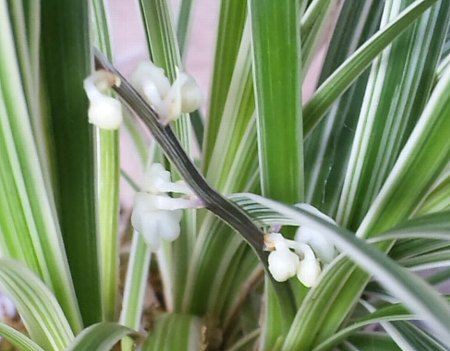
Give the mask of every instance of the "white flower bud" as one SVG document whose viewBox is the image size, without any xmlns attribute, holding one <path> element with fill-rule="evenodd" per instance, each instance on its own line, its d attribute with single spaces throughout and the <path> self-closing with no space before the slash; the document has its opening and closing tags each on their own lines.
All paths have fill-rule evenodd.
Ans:
<svg viewBox="0 0 450 351">
<path fill-rule="evenodd" d="M 304 258 L 306 259 L 301 260 L 298 269 L 297 273 L 297 277 L 301 283 L 307 287 L 313 287 L 317 285 L 321 271 L 320 265 L 317 259 Z"/>
<path fill-rule="evenodd" d="M 298 228 L 295 237 L 295 241 L 303 243 L 309 244 L 322 262 L 327 263 L 331 262 L 337 255 L 337 251 L 334 245 L 329 241 L 325 238 L 318 228 L 308 225 L 303 225 Z M 334 220 L 324 214 L 314 207 L 310 205 L 306 204 L 296 205 L 296 206 L 316 216 L 321 218 L 330 223 L 335 224 Z"/>
<path fill-rule="evenodd" d="M 190 188 L 182 181 L 176 182 L 175 183 L 171 182 L 171 177 L 170 172 L 165 169 L 160 163 L 154 163 L 150 165 L 147 168 L 144 179 L 143 190 L 153 194 L 157 194 L 161 193 L 172 192 L 186 194 L 190 195 L 192 192 Z"/>
<path fill-rule="evenodd" d="M 89 123 L 93 124 L 102 129 L 118 129 L 123 121 L 122 108 L 120 102 L 114 98 L 106 95 L 103 93 L 114 85 L 118 85 L 121 83 L 115 75 L 103 70 L 95 72 L 84 81 L 84 88 L 90 102 L 88 111 Z"/>
<path fill-rule="evenodd" d="M 165 125 L 176 119 L 183 113 L 189 113 L 199 108 L 202 101 L 201 91 L 193 78 L 186 73 L 177 71 L 177 77 L 171 86 L 170 83 L 163 70 L 149 61 L 140 64 L 134 73 L 132 77 L 133 84 L 144 96 L 159 115 L 161 124 Z"/>
<path fill-rule="evenodd" d="M 181 109 L 183 113 L 190 113 L 200 108 L 203 100 L 202 94 L 200 89 L 198 85 L 194 79 L 190 76 L 188 76 L 186 81 L 182 87 L 181 95 L 182 99 L 181 105 Z"/>
<path fill-rule="evenodd" d="M 137 68 L 134 72 L 131 79 L 136 88 L 144 94 L 150 100 L 152 104 L 156 103 L 155 98 L 155 91 L 159 96 L 159 100 L 162 100 L 163 98 L 168 92 L 170 88 L 170 83 L 164 72 L 162 68 L 158 67 L 148 60 L 140 63 Z"/>
<path fill-rule="evenodd" d="M 297 272 L 297 277 L 303 285 L 308 288 L 316 286 L 319 281 L 319 278 L 321 271 L 319 262 L 314 255 L 314 253 L 309 246 L 303 248 L 303 258 L 300 262 Z"/>
<path fill-rule="evenodd" d="M 297 231 L 295 237 L 296 241 L 308 244 L 312 247 L 314 251 L 321 260 L 322 262 L 327 263 L 331 262 L 336 256 L 337 252 L 334 245 L 324 238 L 322 234 L 314 228 L 312 228 L 305 226 L 301 226 Z"/>
<path fill-rule="evenodd" d="M 275 280 L 281 282 L 285 281 L 294 276 L 297 272 L 300 262 L 299 257 L 294 253 L 290 251 L 286 239 L 279 233 L 272 233 L 265 236 L 266 246 L 270 249 L 275 249 L 269 254 L 268 261 L 268 268 L 270 272 Z"/>
<path fill-rule="evenodd" d="M 93 124 L 102 129 L 106 129 L 110 130 L 119 128 L 122 122 L 123 118 L 122 113 L 122 109 L 121 105 L 119 101 L 109 96 L 102 95 L 97 98 L 91 101 L 88 112 L 89 123 Z"/>
<path fill-rule="evenodd" d="M 159 195 L 155 195 L 142 192 L 136 194 L 131 220 L 134 229 L 142 235 L 152 251 L 158 250 L 161 244 L 161 238 L 170 241 L 177 239 L 180 233 L 180 222 L 182 215 L 182 211 L 177 209 L 178 199 L 174 199 L 167 196 Z M 167 210 L 169 204 L 171 209 Z"/>
<path fill-rule="evenodd" d="M 184 85 L 188 78 L 186 74 L 181 73 L 177 71 L 177 78 L 176 78 L 167 94 L 164 98 L 164 108 L 167 113 L 161 113 L 162 121 L 161 121 L 164 125 L 174 120 L 180 116 L 182 112 L 182 89 Z"/>
<path fill-rule="evenodd" d="M 294 276 L 297 272 L 300 262 L 299 257 L 287 248 L 283 249 L 277 249 L 269 254 L 268 261 L 268 268 L 273 277 L 276 281 L 281 282 L 285 281 Z"/>
<path fill-rule="evenodd" d="M 135 230 L 142 234 L 144 238 L 151 250 L 156 251 L 161 245 L 161 240 L 173 241 L 178 238 L 180 231 L 180 222 L 182 214 L 182 209 L 203 207 L 202 203 L 197 197 L 185 198 L 173 198 L 168 196 L 166 192 L 175 192 L 192 195 L 190 188 L 183 182 L 172 183 L 170 173 L 160 163 L 153 163 L 146 170 L 143 192 L 136 193 L 134 206 L 131 219 L 132 224 Z"/>
</svg>

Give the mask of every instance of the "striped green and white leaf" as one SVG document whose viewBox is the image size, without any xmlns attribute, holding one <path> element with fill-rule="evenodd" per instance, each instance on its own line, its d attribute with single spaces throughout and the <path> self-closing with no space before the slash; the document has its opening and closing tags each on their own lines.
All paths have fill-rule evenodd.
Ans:
<svg viewBox="0 0 450 351">
<path fill-rule="evenodd" d="M 412 23 L 418 18 L 431 6 L 438 0 L 419 0 L 412 4 L 399 14 L 393 22 L 381 29 L 376 33 L 353 54 L 337 69 L 333 73 L 317 90 L 313 97 L 306 103 L 303 109 L 304 115 L 304 133 L 307 137 L 320 121 L 323 116 L 339 96 L 343 94 L 346 90 L 365 70 L 374 58 L 375 58 L 396 38 Z"/>
<path fill-rule="evenodd" d="M 174 350 L 187 351 L 202 350 L 206 346 L 204 343 L 204 332 L 201 320 L 197 317 L 189 315 L 175 314 L 167 314 L 162 316 L 156 321 L 156 325 L 153 331 L 147 339 L 142 349 L 144 351 L 169 351 Z"/>
<path fill-rule="evenodd" d="M 82 324 L 70 274 L 54 202 L 53 194 L 44 161 L 40 162 L 40 158 L 35 140 L 39 135 L 34 133 L 32 120 L 35 116 L 29 114 L 33 111 L 28 105 L 16 54 L 7 1 L 3 0 L 0 4 L 1 27 L 0 32 L 0 44 L 2 53 L 0 61 L 0 230 L 2 234 L 0 241 L 2 254 L 6 257 L 20 260 L 41 277 L 54 292 L 75 332 L 80 330 Z"/>
<path fill-rule="evenodd" d="M 77 336 L 66 350 L 69 351 L 84 351 L 88 350 L 105 351 L 109 351 L 123 338 L 132 334 L 136 334 L 133 330 L 116 323 L 108 322 L 104 322 L 95 324 L 85 329 Z"/>
<path fill-rule="evenodd" d="M 306 189 L 305 200 L 329 215 L 335 217 L 346 171 L 352 143 L 368 77 L 368 72 L 365 72 L 333 106 L 317 127 L 305 141 L 305 175 Z M 344 4 L 334 32 L 321 73 L 321 81 L 325 80 L 351 53 L 378 29 L 383 3 L 378 1 L 370 1 L 348 0 Z"/>
<path fill-rule="evenodd" d="M 248 23 L 243 33 L 235 68 L 226 100 L 219 131 L 214 147 L 213 156 L 205 178 L 220 191 L 224 193 L 246 190 L 254 190 L 257 180 L 257 147 L 255 126 L 253 85 L 251 71 L 250 27 Z M 219 314 L 227 300 L 229 295 L 239 296 L 242 289 L 233 280 L 241 281 L 246 279 L 241 270 L 233 270 L 232 266 L 240 262 L 242 258 L 238 253 L 243 244 L 242 240 L 232 232 L 228 226 L 210 214 L 206 214 L 201 223 L 193 258 L 190 264 L 187 289 L 184 301 L 184 308 L 188 311 L 205 311 L 208 305 L 208 310 L 215 314 Z M 257 266 L 257 259 L 253 257 L 253 267 Z M 219 234 L 211 236 L 212 232 Z"/>
<path fill-rule="evenodd" d="M 421 204 L 418 208 L 415 214 L 417 216 L 424 214 L 436 212 L 450 210 L 450 167 L 447 167 L 442 174 L 437 180 L 430 191 L 425 197 Z"/>
<path fill-rule="evenodd" d="M 181 2 L 177 20 L 177 27 L 176 25 L 178 44 L 179 48 L 181 57 L 184 58 L 186 54 L 187 49 L 189 42 L 190 26 L 195 0 L 182 0 Z"/>
<path fill-rule="evenodd" d="M 102 305 L 100 291 L 100 279 L 97 252 L 97 227 L 95 199 L 95 188 L 94 145 L 93 129 L 87 118 L 88 103 L 83 87 L 83 81 L 93 70 L 93 60 L 91 55 L 89 1 L 85 0 L 78 1 L 62 0 L 64 1 L 46 0 L 41 2 L 42 6 L 42 47 L 42 65 L 47 68 L 41 71 L 45 84 L 53 137 L 55 142 L 56 197 L 63 237 L 74 284 L 84 322 L 88 325 L 102 320 Z"/>
<path fill-rule="evenodd" d="M 16 306 L 23 321 L 33 341 L 45 350 L 52 351 L 50 350 L 58 351 L 66 348 L 74 338 L 74 333 L 59 304 L 54 295 L 34 273 L 16 261 L 0 259 L 0 291 L 10 297 Z"/>
<path fill-rule="evenodd" d="M 240 49 L 247 13 L 247 5 L 246 1 L 236 0 L 222 0 L 221 4 L 217 38 L 216 42 L 215 57 L 210 98 L 210 103 L 203 149 L 204 153 L 203 164 L 203 168 L 206 174 L 209 168 L 209 163 L 216 141 L 217 136 L 220 135 L 219 130 L 224 112 L 225 103 L 228 97 L 231 81 L 236 67 L 241 66 L 237 62 L 238 53 Z"/>
<path fill-rule="evenodd" d="M 337 214 L 337 221 L 346 227 L 356 230 L 393 166 L 401 150 L 425 105 L 433 84 L 434 72 L 437 66 L 444 38 L 448 28 L 450 11 L 450 2 L 440 1 L 429 10 L 392 44 L 373 64 L 356 130 L 355 136 Z M 381 27 L 385 27 L 396 18 L 401 10 L 412 2 L 408 0 L 402 1 L 386 1 Z M 402 60 L 402 65 L 397 64 Z"/>
<path fill-rule="evenodd" d="M 319 351 L 326 350 L 335 345 L 336 345 L 365 326 L 382 322 L 388 322 L 406 320 L 418 320 L 419 317 L 409 312 L 402 304 L 393 304 L 395 305 L 390 305 L 377 309 L 372 312 L 349 323 L 349 325 L 342 329 L 337 333 L 314 348 L 314 351 Z"/>
<path fill-rule="evenodd" d="M 98 234 L 100 282 L 101 282 L 100 290 L 102 305 L 103 320 L 111 321 L 115 319 L 118 290 L 119 266 L 119 239 L 118 235 L 119 211 L 119 187 L 120 171 L 119 148 L 119 130 L 102 130 L 94 125 L 95 161 L 96 199 L 96 203 Z M 112 60 L 112 54 L 107 13 L 104 0 L 96 0 L 92 3 L 94 14 L 94 25 L 96 36 L 96 46 Z"/>
<path fill-rule="evenodd" d="M 249 10 L 251 21 L 253 63 L 253 78 L 255 92 L 260 180 L 262 193 L 285 203 L 294 203 L 302 200 L 304 193 L 303 150 L 303 132 L 301 102 L 301 88 L 302 74 L 301 59 L 300 20 L 299 1 L 286 1 L 281 4 L 270 1 L 253 0 L 249 2 Z M 293 316 L 292 302 L 284 301 L 274 288 L 271 281 L 266 279 L 265 290 L 265 307 L 263 328 L 261 333 L 260 346 L 261 350 L 272 350 L 287 331 Z M 285 296 L 290 294 L 289 287 L 286 283 L 283 287 L 286 291 Z"/>
<path fill-rule="evenodd" d="M 409 217 L 414 211 L 421 198 L 425 195 L 448 162 L 450 147 L 450 141 L 444 132 L 450 128 L 448 115 L 450 106 L 450 96 L 448 88 L 450 83 L 450 71 L 447 71 L 445 76 L 436 87 L 428 103 L 408 141 L 402 151 L 396 164 L 357 232 L 358 237 L 372 237 L 384 231 L 391 229 Z M 341 260 L 333 265 L 325 274 L 324 283 L 311 290 L 298 314 L 292 330 L 290 345 L 312 345 L 314 337 L 312 332 L 315 328 L 309 315 L 327 315 L 327 320 L 321 325 L 320 334 L 316 337 L 318 342 L 332 335 L 338 328 L 357 300 L 369 278 L 367 274 L 351 265 L 345 260 Z M 388 250 L 392 244 L 386 243 L 378 247 Z M 310 333 L 297 333 L 300 325 Z"/>
<path fill-rule="evenodd" d="M 26 336 L 13 328 L 4 323 L 0 323 L 0 336 L 5 339 L 13 346 L 17 348 L 22 351 L 45 351 L 42 348 Z"/>
<path fill-rule="evenodd" d="M 439 212 L 424 216 L 412 219 L 403 223 L 389 231 L 379 234 L 370 240 L 371 242 L 375 242 L 383 240 L 416 239 L 416 238 L 427 239 L 445 240 L 450 241 L 450 212 Z"/>
<path fill-rule="evenodd" d="M 301 46 L 298 28 L 300 23 L 298 1 L 287 1 L 282 5 L 267 1 L 250 1 L 250 7 L 252 31 L 253 72 L 256 100 L 260 176 L 263 194 L 276 198 L 288 203 L 298 202 L 303 196 L 304 189 L 303 180 L 303 157 L 302 118 L 300 97 L 301 93 Z"/>
<path fill-rule="evenodd" d="M 121 324 L 137 330 L 139 329 L 143 310 L 145 291 L 147 284 L 147 279 L 149 271 L 151 256 L 150 250 L 145 243 L 140 234 L 134 231 L 133 235 L 129 258 L 124 291 L 122 311 L 121 313 L 120 320 Z"/>
<path fill-rule="evenodd" d="M 431 335 L 426 332 L 425 330 L 421 329 L 412 323 L 404 321 L 399 321 L 395 322 L 382 324 L 383 328 L 386 329 L 391 337 L 402 350 L 408 349 L 420 351 L 422 350 L 433 351 L 445 351 L 448 349 Z"/>
<path fill-rule="evenodd" d="M 151 261 L 151 251 L 141 234 L 133 230 L 130 251 L 128 259 L 122 298 L 122 307 L 119 319 L 120 324 L 136 331 L 141 329 L 140 327 L 144 310 L 145 299 Z M 156 149 L 156 145 L 152 143 L 152 147 L 148 150 L 143 148 L 142 163 L 144 165 L 146 161 L 151 162 L 155 156 Z M 121 346 L 124 351 L 130 351 L 134 349 L 134 344 L 133 339 L 127 337 L 122 340 Z M 124 172 L 121 173 L 134 191 L 138 192 L 141 188 Z M 132 139 L 135 144 L 139 144 L 140 139 L 140 135 L 136 134 Z M 166 266 L 160 259 L 159 266 L 160 271 L 163 272 Z M 165 274 L 161 274 L 162 278 L 169 276 L 169 272 Z M 165 282 L 165 287 L 170 286 L 170 283 Z M 166 302 L 171 300 L 166 297 Z"/>
</svg>

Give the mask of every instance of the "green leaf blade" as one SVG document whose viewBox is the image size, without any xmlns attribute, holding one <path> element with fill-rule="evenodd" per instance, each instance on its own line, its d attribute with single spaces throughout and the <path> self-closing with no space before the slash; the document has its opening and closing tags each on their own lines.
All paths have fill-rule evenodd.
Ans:
<svg viewBox="0 0 450 351">
<path fill-rule="evenodd" d="M 247 6 L 246 1 L 236 0 L 222 0 L 221 5 L 218 32 L 218 37 L 216 43 L 216 47 L 213 76 L 210 99 L 210 103 L 203 149 L 204 151 L 204 163 L 203 168 L 206 172 L 209 168 L 209 163 L 216 139 L 218 134 L 218 130 L 221 123 L 223 111 L 227 97 L 235 64 L 237 57 L 247 14 Z"/>
<path fill-rule="evenodd" d="M 97 228 L 98 228 L 97 236 L 99 251 L 99 261 L 100 291 L 102 303 L 103 321 L 113 321 L 116 316 L 116 308 L 118 292 L 119 270 L 119 190 L 120 170 L 119 147 L 119 130 L 103 130 L 95 126 L 94 131 L 95 156 L 94 160 L 95 166 Z M 110 41 L 108 20 L 104 0 L 97 0 L 93 2 L 96 41 L 97 46 L 112 59 L 112 49 Z"/>
<path fill-rule="evenodd" d="M 55 145 L 58 188 L 56 192 L 59 200 L 59 212 L 63 236 L 76 292 L 84 322 L 88 325 L 102 320 L 99 271 L 97 255 L 97 238 L 95 201 L 93 127 L 89 125 L 87 116 L 88 102 L 83 89 L 83 80 L 92 72 L 92 61 L 90 43 L 89 6 L 88 1 L 66 1 L 44 0 L 42 4 L 42 35 L 47 39 L 42 42 L 43 63 L 47 68 L 43 72 L 48 94 Z"/>
<path fill-rule="evenodd" d="M 6 234 L 2 241 L 2 249 L 7 257 L 19 259 L 40 276 L 55 293 L 75 332 L 81 329 L 81 320 L 63 244 L 50 183 L 46 177 L 45 166 L 41 166 L 31 122 L 33 117 L 27 104 L 17 59 L 15 55 L 14 44 L 6 1 L 1 1 L 0 6 L 0 16 L 5 19 L 1 23 L 1 36 L 0 43 L 2 52 L 0 64 L 0 110 L 1 168 L 0 172 L 2 191 L 1 211 L 2 215 L 1 231 Z M 5 213 L 11 216 L 5 217 Z"/>
<path fill-rule="evenodd" d="M 204 346 L 202 338 L 202 324 L 199 318 L 194 316 L 181 314 L 167 314 L 160 317 L 156 324 L 154 331 L 148 337 L 143 347 L 143 351 L 168 351 L 172 350 L 189 351 L 200 350 Z"/>
<path fill-rule="evenodd" d="M 253 73 L 256 97 L 259 155 L 262 186 L 263 193 L 290 203 L 294 203 L 302 198 L 304 190 L 303 167 L 301 94 L 301 44 L 298 30 L 300 21 L 300 12 L 297 1 L 286 1 L 283 5 L 274 3 L 270 1 L 250 1 L 250 8 L 252 27 Z"/>
<path fill-rule="evenodd" d="M 253 65 L 253 80 L 254 84 L 258 138 L 259 170 L 262 194 L 289 203 L 299 202 L 304 195 L 303 150 L 303 134 L 301 100 L 302 63 L 301 56 L 302 52 L 299 29 L 300 25 L 300 2 L 289 0 L 279 4 L 269 0 L 254 0 L 249 2 L 249 11 L 251 22 Z M 284 302 L 270 279 L 266 277 L 264 325 L 262 333 L 261 350 L 272 350 L 283 337 L 292 320 L 293 307 L 288 300 Z M 288 284 L 284 284 L 279 288 L 284 290 L 287 296 L 291 295 Z"/>
<path fill-rule="evenodd" d="M 0 323 L 0 335 L 13 345 L 14 347 L 18 348 L 22 351 L 44 351 L 42 348 L 27 337 L 21 333 L 4 323 Z"/>
<path fill-rule="evenodd" d="M 29 270 L 16 261 L 1 259 L 0 270 L 0 287 L 4 293 L 8 295 L 14 302 L 32 339 L 44 349 L 57 351 L 65 348 L 73 339 L 74 335 L 68 322 L 60 306 L 51 291 Z"/>
<path fill-rule="evenodd" d="M 375 57 L 418 17 L 438 0 L 421 0 L 413 3 L 411 6 L 404 10 L 394 22 L 374 35 L 350 57 L 320 86 L 312 98 L 305 105 L 303 109 L 304 119 L 304 130 L 305 136 L 308 136 L 320 121 L 322 117 L 332 104 L 366 68 Z"/>
<path fill-rule="evenodd" d="M 341 197 L 336 221 L 349 228 L 356 229 L 382 186 L 423 109 L 432 87 L 434 74 L 448 27 L 450 11 L 450 3 L 444 0 L 435 5 L 428 11 L 404 33 L 374 62 L 365 95 L 362 109 L 359 118 Z M 382 26 L 395 19 L 402 6 L 408 5 L 411 1 L 405 1 L 400 4 L 395 2 L 386 5 Z"/>
<path fill-rule="evenodd" d="M 106 351 L 111 350 L 114 345 L 123 338 L 131 334 L 135 334 L 136 333 L 132 330 L 116 323 L 108 322 L 104 322 L 95 324 L 87 328 L 75 338 L 75 339 L 66 350 L 69 351 L 83 351 L 87 350 Z"/>
</svg>

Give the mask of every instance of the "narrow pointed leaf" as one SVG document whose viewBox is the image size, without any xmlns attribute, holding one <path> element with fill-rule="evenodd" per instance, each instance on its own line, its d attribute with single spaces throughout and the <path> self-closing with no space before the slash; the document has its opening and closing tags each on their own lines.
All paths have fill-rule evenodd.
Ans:
<svg viewBox="0 0 450 351">
<path fill-rule="evenodd" d="M 290 0 L 278 3 L 268 0 L 252 0 L 248 2 L 251 22 L 253 64 L 253 76 L 255 96 L 258 139 L 259 171 L 262 194 L 289 203 L 299 202 L 303 197 L 304 193 L 302 117 L 301 102 L 301 84 L 302 80 L 300 26 L 300 1 Z M 292 320 L 293 311 L 289 309 L 288 302 L 280 300 L 269 279 L 265 285 L 265 303 L 264 324 L 260 346 L 261 350 L 271 350 L 285 334 Z M 290 289 L 286 283 L 285 290 Z"/>
<path fill-rule="evenodd" d="M 144 351 L 169 351 L 173 350 L 188 351 L 200 350 L 205 346 L 202 337 L 202 324 L 199 318 L 190 315 L 174 314 L 168 314 L 159 318 L 156 322 L 155 329 L 150 334 L 142 349 Z"/>
<path fill-rule="evenodd" d="M 14 40 L 10 24 L 7 3 L 3 0 L 0 4 L 0 46 L 2 54 L 0 59 L 0 212 L 1 250 L 4 256 L 20 260 L 41 277 L 54 293 L 62 307 L 74 331 L 81 329 L 81 320 L 64 249 L 51 186 L 40 160 L 32 128 L 30 110 L 25 95 L 25 90 L 21 84 L 22 80 L 14 47 Z"/>
<path fill-rule="evenodd" d="M 353 139 L 368 77 L 368 72 L 365 72 L 333 105 L 318 126 L 305 141 L 305 171 L 305 185 L 306 191 L 305 200 L 334 218 L 337 211 L 339 199 L 342 189 Z M 340 64 L 379 28 L 380 17 L 384 3 L 377 1 L 367 1 L 351 0 L 345 2 L 342 9 L 329 47 L 320 78 L 321 82 L 327 79 Z"/>
<path fill-rule="evenodd" d="M 256 100 L 260 173 L 263 193 L 289 203 L 294 203 L 302 198 L 304 189 L 303 168 L 301 95 L 301 45 L 298 30 L 300 24 L 298 1 L 286 1 L 282 4 L 265 1 L 250 1 L 250 7 L 252 30 L 253 72 Z"/>
<path fill-rule="evenodd" d="M 209 163 L 218 132 L 222 117 L 223 111 L 236 61 L 247 14 L 247 6 L 246 1 L 238 0 L 221 0 L 221 5 L 218 29 L 218 35 L 216 43 L 213 79 L 211 89 L 210 104 L 203 150 L 204 150 L 204 163 L 203 167 L 206 172 L 209 167 Z"/>
<path fill-rule="evenodd" d="M 401 13 L 396 20 L 375 34 L 339 67 L 318 89 L 312 98 L 305 105 L 303 109 L 304 117 L 304 130 L 305 136 L 309 135 L 335 100 L 361 75 L 375 57 L 379 54 L 415 20 L 425 11 L 438 0 L 420 0 L 415 2 Z"/>
<path fill-rule="evenodd" d="M 93 127 L 89 125 L 87 116 L 88 102 L 83 89 L 83 80 L 91 73 L 92 63 L 89 35 L 90 31 L 89 18 L 89 4 L 87 0 L 76 1 L 44 0 L 42 4 L 42 34 L 45 39 L 42 48 L 44 69 L 43 74 L 48 90 L 48 97 L 55 143 L 57 178 L 58 188 L 56 192 L 59 200 L 59 211 L 64 241 L 80 308 L 86 325 L 100 321 L 102 317 L 101 310 L 100 283 L 97 254 L 97 243 L 95 201 Z"/>
<path fill-rule="evenodd" d="M 144 301 L 151 258 L 151 253 L 149 248 L 146 244 L 142 237 L 138 232 L 134 231 L 132 240 L 124 290 L 123 295 L 123 304 L 120 319 L 120 323 L 135 330 L 139 330 L 144 306 Z"/>
<path fill-rule="evenodd" d="M 46 350 L 51 351 L 51 350 L 58 351 L 65 348 L 73 339 L 74 335 L 68 322 L 60 306 L 51 291 L 30 271 L 18 262 L 9 260 L 0 259 L 0 290 L 12 299 L 15 304 L 22 319 L 33 341 Z"/>
<path fill-rule="evenodd" d="M 419 117 L 427 100 L 433 84 L 434 73 L 438 62 L 444 38 L 448 28 L 450 13 L 450 1 L 443 0 L 439 2 L 428 11 L 404 33 L 378 58 L 374 61 L 358 122 L 336 220 L 347 228 L 356 229 L 382 186 Z M 412 1 L 408 0 L 400 2 L 387 2 L 382 21 L 382 28 L 395 18 L 403 6 L 407 6 Z"/>
<path fill-rule="evenodd" d="M 110 351 L 116 343 L 117 343 L 124 337 L 136 333 L 133 330 L 116 323 L 108 322 L 102 322 L 91 326 L 82 331 L 75 339 L 66 350 L 69 351 L 84 351 L 88 350 L 105 351 Z"/>
<path fill-rule="evenodd" d="M 99 255 L 99 270 L 103 320 L 110 321 L 115 320 L 118 290 L 119 266 L 119 237 L 118 233 L 119 215 L 119 187 L 120 171 L 119 148 L 119 130 L 104 130 L 94 126 L 95 159 L 96 203 L 97 216 Z M 95 0 L 93 3 L 96 34 L 96 45 L 112 60 L 112 51 L 110 39 L 108 20 L 104 0 Z"/>
<path fill-rule="evenodd" d="M 401 304 L 395 304 L 389 306 L 383 307 L 373 312 L 350 323 L 350 325 L 342 329 L 337 333 L 313 349 L 313 351 L 321 351 L 326 350 L 343 340 L 356 331 L 368 325 L 381 322 L 387 322 L 403 320 L 416 320 L 420 317 L 412 314 Z"/>
<path fill-rule="evenodd" d="M 35 343 L 26 336 L 4 323 L 0 323 L 0 336 L 5 339 L 15 347 L 23 351 L 44 351 L 40 346 Z"/>
<path fill-rule="evenodd" d="M 179 11 L 177 22 L 177 36 L 181 57 L 184 58 L 186 54 L 187 48 L 189 43 L 190 25 L 193 9 L 196 0 L 182 0 Z"/>
</svg>

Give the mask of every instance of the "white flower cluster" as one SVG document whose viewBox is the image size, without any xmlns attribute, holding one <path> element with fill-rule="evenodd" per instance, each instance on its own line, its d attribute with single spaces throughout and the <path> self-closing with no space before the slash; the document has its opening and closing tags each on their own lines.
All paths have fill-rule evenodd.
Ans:
<svg viewBox="0 0 450 351">
<path fill-rule="evenodd" d="M 104 70 L 98 70 L 84 80 L 84 88 L 90 103 L 88 111 L 89 122 L 102 129 L 106 129 L 111 130 L 119 128 L 123 120 L 121 103 L 117 99 L 107 95 L 106 92 L 113 86 L 120 86 L 120 80 L 113 74 Z"/>
<path fill-rule="evenodd" d="M 160 117 L 160 121 L 164 126 L 177 118 L 183 113 L 189 113 L 194 111 L 199 108 L 202 102 L 202 95 L 200 89 L 194 79 L 189 75 L 183 72 L 177 71 L 177 76 L 172 85 L 171 85 L 162 68 L 156 66 L 150 61 L 145 61 L 139 65 L 133 74 L 132 79 L 133 85 L 145 98 L 158 114 Z"/>
<path fill-rule="evenodd" d="M 171 175 L 160 163 L 154 163 L 149 166 L 146 172 L 142 191 L 136 194 L 131 220 L 134 229 L 142 235 L 153 252 L 159 249 L 163 240 L 172 241 L 177 239 L 180 233 L 180 223 L 182 215 L 182 209 L 191 208 L 196 208 L 200 206 L 199 200 L 193 196 L 191 189 L 182 181 L 176 182 L 171 182 Z M 169 192 L 188 195 L 188 198 L 173 198 L 168 195 Z"/>
<path fill-rule="evenodd" d="M 314 287 L 318 283 L 321 271 L 321 263 L 326 264 L 336 257 L 337 253 L 336 248 L 315 228 L 303 225 L 296 231 L 295 240 L 287 240 L 279 233 L 273 233 L 265 236 L 265 242 L 267 249 L 271 251 L 268 258 L 269 270 L 275 280 L 281 282 L 285 281 L 296 275 L 300 282 L 307 287 Z M 306 211 L 318 216 L 331 223 L 334 223 L 334 221 L 310 205 L 303 204 L 298 206 Z"/>
<path fill-rule="evenodd" d="M 189 75 L 183 72 L 177 71 L 177 76 L 172 85 L 171 85 L 162 68 L 156 66 L 150 61 L 145 61 L 140 64 L 133 74 L 132 81 L 135 88 L 140 92 L 159 115 L 161 124 L 166 125 L 177 118 L 183 113 L 189 113 L 194 111 L 200 107 L 203 99 L 200 89 L 194 79 Z M 84 88 L 90 102 L 88 113 L 89 122 L 103 129 L 119 129 L 123 119 L 121 104 L 117 99 L 105 94 L 111 87 L 120 85 L 120 81 L 118 77 L 108 71 L 102 70 L 98 70 L 84 80 Z"/>
</svg>

